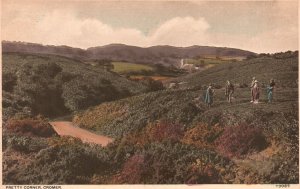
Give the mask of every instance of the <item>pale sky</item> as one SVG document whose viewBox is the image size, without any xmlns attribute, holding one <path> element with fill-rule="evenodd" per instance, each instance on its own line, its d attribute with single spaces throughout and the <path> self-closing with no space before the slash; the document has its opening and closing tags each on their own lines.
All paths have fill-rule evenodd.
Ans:
<svg viewBox="0 0 300 189">
<path fill-rule="evenodd" d="M 145 47 L 157 45 L 171 45 L 181 47 L 197 45 L 228 47 L 238 48 L 259 53 L 263 52 L 268 53 L 292 50 L 298 50 L 298 1 L 257 1 L 251 2 L 239 1 L 203 1 L 199 2 L 193 1 L 119 1 L 57 0 L 25 0 L 21 1 L 15 0 L 2 0 L 1 35 L 2 40 L 19 41 L 38 43 L 48 45 L 65 45 L 83 48 L 118 43 Z"/>
</svg>

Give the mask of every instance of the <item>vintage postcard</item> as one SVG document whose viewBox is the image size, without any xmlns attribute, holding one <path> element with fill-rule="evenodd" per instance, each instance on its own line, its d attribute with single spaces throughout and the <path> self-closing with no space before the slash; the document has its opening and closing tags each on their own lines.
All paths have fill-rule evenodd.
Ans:
<svg viewBox="0 0 300 189">
<path fill-rule="evenodd" d="M 56 189 L 90 187 L 95 188 L 122 187 L 221 188 L 246 187 L 293 188 L 299 187 L 299 126 L 298 1 L 174 1 L 158 0 L 154 1 L 42 0 L 1 0 L 2 92 L 2 187 L 8 189 Z"/>
</svg>

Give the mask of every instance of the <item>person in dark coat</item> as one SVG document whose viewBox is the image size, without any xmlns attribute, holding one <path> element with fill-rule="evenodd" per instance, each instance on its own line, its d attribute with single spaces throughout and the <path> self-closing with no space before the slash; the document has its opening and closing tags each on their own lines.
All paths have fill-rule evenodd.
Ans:
<svg viewBox="0 0 300 189">
<path fill-rule="evenodd" d="M 225 91 L 225 95 L 227 99 L 228 102 L 231 103 L 231 99 L 234 92 L 234 86 L 228 79 L 226 84 Z"/>
<path fill-rule="evenodd" d="M 274 79 L 271 79 L 268 87 L 267 88 L 268 103 L 272 103 L 273 99 L 273 91 L 275 86 L 275 82 Z"/>
</svg>

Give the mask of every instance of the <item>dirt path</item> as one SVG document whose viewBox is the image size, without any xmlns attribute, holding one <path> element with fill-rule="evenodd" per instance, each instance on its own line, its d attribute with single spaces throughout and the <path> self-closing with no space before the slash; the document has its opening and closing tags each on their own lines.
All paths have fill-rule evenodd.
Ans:
<svg viewBox="0 0 300 189">
<path fill-rule="evenodd" d="M 114 139 L 104 136 L 98 135 L 83 129 L 76 127 L 71 123 L 73 122 L 61 121 L 56 121 L 54 122 L 50 122 L 50 124 L 58 134 L 58 135 L 63 136 L 70 136 L 75 137 L 80 139 L 84 142 L 90 143 L 94 143 L 102 145 L 103 147 L 112 142 L 113 140 Z"/>
</svg>

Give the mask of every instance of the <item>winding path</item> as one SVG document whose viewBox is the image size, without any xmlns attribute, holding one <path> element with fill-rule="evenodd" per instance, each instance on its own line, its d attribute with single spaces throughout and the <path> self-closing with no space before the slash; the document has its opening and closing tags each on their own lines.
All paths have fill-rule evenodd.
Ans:
<svg viewBox="0 0 300 189">
<path fill-rule="evenodd" d="M 70 136 L 81 139 L 83 142 L 90 143 L 94 143 L 99 144 L 104 147 L 113 141 L 113 139 L 105 136 L 99 135 L 96 134 L 81 128 L 74 126 L 72 122 L 64 121 L 56 121 L 54 122 L 49 122 L 50 124 L 54 129 L 57 133 L 58 135 L 63 136 Z"/>
</svg>

